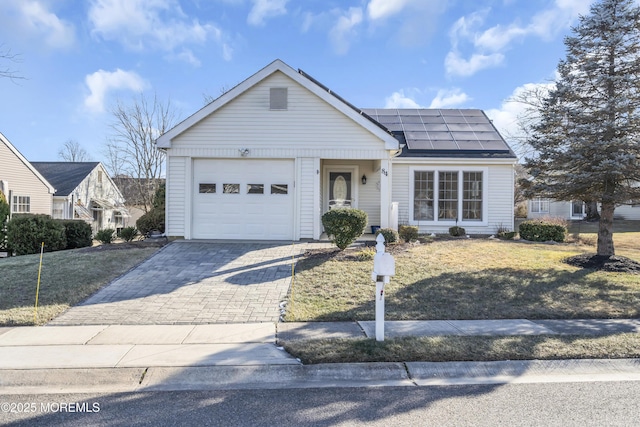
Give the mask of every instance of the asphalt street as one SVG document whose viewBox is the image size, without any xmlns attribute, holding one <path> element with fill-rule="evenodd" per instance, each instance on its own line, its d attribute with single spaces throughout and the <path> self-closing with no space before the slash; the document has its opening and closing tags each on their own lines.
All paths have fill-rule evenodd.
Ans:
<svg viewBox="0 0 640 427">
<path fill-rule="evenodd" d="M 269 390 L 200 391 L 93 394 L 0 395 L 0 423 L 4 426 L 164 426 L 369 426 L 524 426 L 638 426 L 640 382 L 621 381 L 590 383 L 554 383 L 458 386 L 342 388 Z"/>
</svg>

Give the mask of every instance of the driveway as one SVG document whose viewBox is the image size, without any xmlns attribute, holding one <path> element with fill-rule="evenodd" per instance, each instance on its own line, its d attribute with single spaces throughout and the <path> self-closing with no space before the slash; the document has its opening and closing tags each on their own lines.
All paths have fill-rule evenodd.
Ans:
<svg viewBox="0 0 640 427">
<path fill-rule="evenodd" d="M 216 243 L 185 241 L 175 241 L 164 247 L 150 258 L 93 295 L 81 304 L 70 309 L 49 323 L 50 325 L 131 324 L 190 324 L 264 322 L 277 322 L 280 314 L 280 302 L 284 300 L 291 282 L 292 264 L 311 244 L 305 243 Z"/>
</svg>

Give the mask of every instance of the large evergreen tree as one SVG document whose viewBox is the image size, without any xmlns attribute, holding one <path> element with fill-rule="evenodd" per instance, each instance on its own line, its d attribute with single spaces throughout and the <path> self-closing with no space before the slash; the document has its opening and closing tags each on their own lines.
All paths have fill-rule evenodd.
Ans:
<svg viewBox="0 0 640 427">
<path fill-rule="evenodd" d="M 572 35 L 565 39 L 567 55 L 558 65 L 559 76 L 554 90 L 549 93 L 539 111 L 540 119 L 528 141 L 537 153 L 525 163 L 533 177 L 527 188 L 527 194 L 563 200 L 579 200 L 599 203 L 601 207 L 597 249 L 597 254 L 603 256 L 615 256 L 613 241 L 613 220 L 616 206 L 640 199 L 640 11 L 633 0 L 599 0 L 591 6 L 589 15 L 580 17 L 578 25 L 572 29 Z"/>
</svg>

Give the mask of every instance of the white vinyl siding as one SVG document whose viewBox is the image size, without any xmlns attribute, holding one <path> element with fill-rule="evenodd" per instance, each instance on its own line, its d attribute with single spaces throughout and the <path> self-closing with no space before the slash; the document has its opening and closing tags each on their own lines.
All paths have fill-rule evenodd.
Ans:
<svg viewBox="0 0 640 427">
<path fill-rule="evenodd" d="M 280 72 L 276 72 L 184 132 L 172 140 L 170 155 L 200 157 L 238 157 L 239 149 L 249 148 L 248 158 L 289 158 L 312 157 L 342 159 L 346 158 L 377 159 L 388 156 L 383 141 L 306 89 Z M 270 110 L 270 92 L 273 87 L 288 88 L 288 110 Z"/>
<path fill-rule="evenodd" d="M 167 171 L 168 169 L 166 188 L 166 209 L 171 211 L 171 215 L 167 215 L 167 221 L 165 225 L 165 231 L 167 235 L 174 236 L 186 236 L 185 223 L 188 210 L 187 191 L 187 179 L 192 179 L 187 177 L 187 163 L 188 159 L 183 157 L 167 157 Z"/>
<path fill-rule="evenodd" d="M 313 207 L 316 194 L 315 189 L 315 178 L 317 174 L 316 159 L 310 158 L 302 158 L 299 162 L 299 181 L 300 201 L 299 206 L 301 207 L 299 215 L 300 229 L 300 238 L 314 238 L 314 210 L 306 207 Z"/>
</svg>

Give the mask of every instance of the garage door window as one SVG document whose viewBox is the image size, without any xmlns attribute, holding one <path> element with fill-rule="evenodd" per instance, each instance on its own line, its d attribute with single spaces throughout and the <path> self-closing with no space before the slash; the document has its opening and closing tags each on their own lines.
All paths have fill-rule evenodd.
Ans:
<svg viewBox="0 0 640 427">
<path fill-rule="evenodd" d="M 240 184 L 223 184 L 223 193 L 226 194 L 239 194 L 240 192 Z"/>
<path fill-rule="evenodd" d="M 288 185 L 286 184 L 272 184 L 271 187 L 271 194 L 288 194 Z"/>
<path fill-rule="evenodd" d="M 211 184 L 207 183 L 200 183 L 199 186 L 199 193 L 208 194 L 212 193 L 216 193 L 216 185 L 215 183 Z"/>
<path fill-rule="evenodd" d="M 247 194 L 264 194 L 264 184 L 248 184 L 247 187 Z"/>
</svg>

